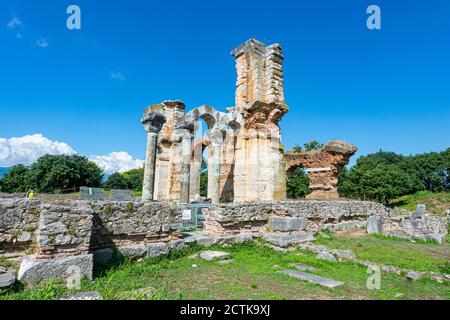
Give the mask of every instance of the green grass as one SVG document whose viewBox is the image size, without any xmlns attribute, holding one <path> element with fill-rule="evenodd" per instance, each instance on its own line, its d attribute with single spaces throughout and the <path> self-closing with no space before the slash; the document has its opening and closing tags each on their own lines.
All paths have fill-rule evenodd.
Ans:
<svg viewBox="0 0 450 320">
<path fill-rule="evenodd" d="M 315 242 L 325 245 L 330 248 L 339 249 L 349 249 L 353 251 L 358 258 L 371 261 L 382 264 L 390 265 L 401 268 L 419 271 L 429 271 L 450 274 L 450 243 L 446 243 L 441 245 L 433 242 L 419 241 L 412 242 L 409 240 L 376 235 L 372 235 L 360 238 L 348 237 L 332 237 L 328 239 L 320 238 Z"/>
<path fill-rule="evenodd" d="M 417 204 L 425 204 L 428 211 L 435 214 L 444 215 L 446 208 L 450 208 L 450 193 L 448 192 L 435 193 L 427 191 L 422 191 L 415 194 L 403 196 L 391 201 L 392 205 L 411 211 L 415 211 Z"/>
<path fill-rule="evenodd" d="M 203 249 L 197 246 L 190 247 L 164 258 L 149 258 L 139 262 L 124 262 L 99 274 L 93 282 L 83 281 L 81 291 L 99 291 L 105 299 L 141 299 L 145 297 L 132 292 L 137 289 L 151 287 L 156 289 L 150 299 L 303 299 L 450 299 L 450 288 L 448 282 L 441 284 L 429 279 L 423 279 L 413 282 L 403 277 L 391 274 L 382 274 L 381 290 L 368 290 L 366 284 L 368 275 L 366 267 L 348 262 L 333 263 L 316 259 L 314 254 L 297 250 L 286 253 L 277 252 L 260 242 L 252 244 L 244 244 L 227 247 L 217 246 L 210 248 L 228 251 L 234 260 L 231 264 L 221 265 L 217 262 L 210 262 L 199 259 L 189 259 L 188 256 Z M 29 288 L 18 285 L 11 290 L 0 293 L 0 299 L 54 299 L 69 292 L 61 282 L 54 281 L 46 285 Z M 288 263 L 304 263 L 319 268 L 316 274 L 345 282 L 343 286 L 332 289 L 325 288 L 277 273 L 278 270 L 292 269 Z M 374 254 L 377 259 L 386 258 L 380 251 L 367 251 L 366 255 Z M 388 243 L 395 243 L 388 240 L 370 238 L 373 241 L 384 241 Z M 422 267 L 426 265 L 421 259 L 415 266 Z M 437 268 L 437 261 L 428 265 L 432 268 Z M 405 260 L 404 255 L 399 260 Z M 430 243 L 423 246 L 432 246 Z M 390 258 L 391 262 L 396 259 Z"/>
</svg>

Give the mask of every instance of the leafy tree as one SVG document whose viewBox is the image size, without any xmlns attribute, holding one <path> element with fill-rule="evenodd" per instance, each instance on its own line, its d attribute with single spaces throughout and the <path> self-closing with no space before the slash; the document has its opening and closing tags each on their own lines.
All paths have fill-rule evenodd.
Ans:
<svg viewBox="0 0 450 320">
<path fill-rule="evenodd" d="M 309 178 L 307 174 L 303 168 L 297 168 L 294 172 L 293 176 L 287 181 L 287 189 L 288 197 L 291 198 L 300 198 L 304 197 L 311 192 L 309 188 Z"/>
<path fill-rule="evenodd" d="M 103 182 L 103 187 L 107 189 L 128 189 L 128 185 L 127 181 L 123 175 L 121 174 L 116 172 L 108 177 L 107 181 Z"/>
<path fill-rule="evenodd" d="M 122 173 L 122 175 L 125 180 L 127 184 L 127 188 L 131 190 L 137 191 L 141 191 L 143 186 L 144 173 L 144 169 L 142 168 L 137 168 L 139 169 L 135 169 Z"/>
<path fill-rule="evenodd" d="M 95 163 L 91 162 L 85 157 L 74 155 L 70 156 L 66 155 L 45 155 L 37 160 L 31 167 L 28 174 L 30 186 L 40 192 L 52 193 L 59 192 L 72 192 L 83 186 L 89 186 L 96 187 L 100 186 L 103 175 L 102 171 Z"/>
<path fill-rule="evenodd" d="M 12 167 L 3 177 L 1 181 L 1 191 L 4 192 L 11 193 L 22 192 L 26 192 L 29 186 L 28 179 L 29 168 L 21 164 L 19 164 Z"/>
<path fill-rule="evenodd" d="M 419 191 L 446 191 L 450 190 L 450 148 L 440 153 L 433 152 L 411 156 L 405 156 L 390 152 L 379 151 L 379 152 L 358 158 L 356 165 L 349 170 L 342 172 L 339 179 L 339 193 L 343 196 L 376 200 L 386 203 L 394 197 L 415 193 Z"/>
<path fill-rule="evenodd" d="M 205 159 L 203 159 L 202 162 L 201 166 L 200 185 L 200 196 L 205 197 L 207 197 L 208 183 L 208 168 Z"/>
<path fill-rule="evenodd" d="M 323 144 L 322 144 L 315 140 L 313 140 L 309 142 L 304 144 L 304 149 L 307 151 L 315 150 L 319 150 L 319 149 L 323 148 Z"/>
<path fill-rule="evenodd" d="M 297 145 L 296 145 L 289 151 L 296 153 L 300 153 L 304 150 L 303 149 L 301 146 Z"/>
</svg>

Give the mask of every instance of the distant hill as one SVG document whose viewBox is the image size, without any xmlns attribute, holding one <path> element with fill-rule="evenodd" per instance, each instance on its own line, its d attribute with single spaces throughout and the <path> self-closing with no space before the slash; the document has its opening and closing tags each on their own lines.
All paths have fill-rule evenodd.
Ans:
<svg viewBox="0 0 450 320">
<path fill-rule="evenodd" d="M 0 179 L 2 179 L 3 175 L 11 168 L 4 167 L 0 167 Z"/>
</svg>

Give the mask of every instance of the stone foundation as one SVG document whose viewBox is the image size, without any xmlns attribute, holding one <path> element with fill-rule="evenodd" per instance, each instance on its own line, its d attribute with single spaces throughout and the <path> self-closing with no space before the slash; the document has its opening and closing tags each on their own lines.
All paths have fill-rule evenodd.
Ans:
<svg viewBox="0 0 450 320">
<path fill-rule="evenodd" d="M 385 216 L 389 214 L 389 209 L 379 203 L 362 201 L 349 201 L 343 200 L 327 201 L 302 200 L 298 201 L 276 201 L 254 202 L 236 204 L 220 205 L 204 212 L 204 231 L 212 235 L 219 235 L 236 234 L 249 231 L 256 232 L 264 232 L 270 217 L 274 216 L 281 217 L 301 217 L 307 219 L 306 231 L 317 231 L 322 229 L 341 230 L 351 228 L 356 228 L 365 227 L 369 216 L 374 215 L 380 215 Z"/>
</svg>

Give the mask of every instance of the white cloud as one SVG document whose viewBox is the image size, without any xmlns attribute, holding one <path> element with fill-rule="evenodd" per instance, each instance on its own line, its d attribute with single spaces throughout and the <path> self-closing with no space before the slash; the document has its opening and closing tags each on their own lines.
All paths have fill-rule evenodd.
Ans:
<svg viewBox="0 0 450 320">
<path fill-rule="evenodd" d="M 9 29 L 13 29 L 22 25 L 22 23 L 17 17 L 13 17 L 8 23 L 7 26 Z"/>
<path fill-rule="evenodd" d="M 50 154 L 54 155 L 67 154 L 71 155 L 77 153 L 68 144 L 50 140 L 45 137 L 41 134 L 36 134 L 15 138 L 17 137 L 9 138 L 11 139 L 0 138 L 0 167 L 9 167 L 18 164 L 22 164 L 29 165 L 45 154 Z"/>
<path fill-rule="evenodd" d="M 41 48 L 47 48 L 49 44 L 48 43 L 46 39 L 45 38 L 41 38 L 36 41 L 36 45 Z"/>
<path fill-rule="evenodd" d="M 126 152 L 113 152 L 109 154 L 102 156 L 90 156 L 89 159 L 93 162 L 97 164 L 105 173 L 110 174 L 117 172 L 125 172 L 134 169 L 143 167 L 144 161 L 142 160 L 134 159 L 131 155 Z"/>
<path fill-rule="evenodd" d="M 22 39 L 23 38 L 22 34 L 18 32 L 16 35 L 16 36 L 18 39 Z"/>
<path fill-rule="evenodd" d="M 0 138 L 0 167 L 9 167 L 18 164 L 30 165 L 42 156 L 47 154 L 56 155 L 60 155 L 64 154 L 71 155 L 76 154 L 76 151 L 66 143 L 50 140 L 41 134 L 34 134 L 21 137 L 5 138 Z M 144 160 L 134 159 L 128 152 L 121 152 L 113 152 L 107 155 L 96 155 L 88 157 L 91 161 L 95 163 L 107 174 L 111 174 L 117 172 L 124 172 L 132 169 L 144 167 Z"/>
<path fill-rule="evenodd" d="M 112 80 L 120 81 L 124 81 L 126 78 L 121 72 L 115 71 L 111 71 L 110 76 Z"/>
</svg>

